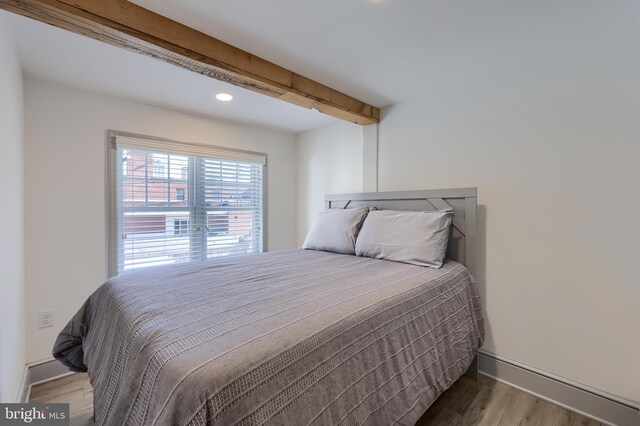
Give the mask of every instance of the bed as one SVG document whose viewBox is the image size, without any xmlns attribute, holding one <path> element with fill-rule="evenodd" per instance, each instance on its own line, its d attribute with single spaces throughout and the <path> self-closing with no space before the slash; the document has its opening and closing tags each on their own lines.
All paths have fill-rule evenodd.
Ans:
<svg viewBox="0 0 640 426">
<path fill-rule="evenodd" d="M 476 189 L 331 195 L 326 198 L 328 208 L 374 207 L 413 210 L 441 209 L 445 204 L 455 210 L 446 263 L 439 269 L 355 256 L 310 250 L 291 250 L 173 265 L 122 274 L 107 281 L 86 302 L 59 335 L 54 348 L 54 356 L 74 371 L 88 371 L 94 390 L 95 422 L 108 425 L 301 424 L 414 424 L 437 397 L 467 371 L 474 375 L 474 358 L 484 338 L 483 320 L 477 285 L 473 279 Z"/>
</svg>

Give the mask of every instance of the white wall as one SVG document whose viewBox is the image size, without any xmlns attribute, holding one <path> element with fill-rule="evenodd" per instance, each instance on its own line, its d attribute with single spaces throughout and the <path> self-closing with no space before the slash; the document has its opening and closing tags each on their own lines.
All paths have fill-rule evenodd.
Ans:
<svg viewBox="0 0 640 426">
<path fill-rule="evenodd" d="M 12 35 L 8 28 L 7 18 L 4 12 L 0 12 L 0 314 L 0 402 L 16 402 L 25 366 L 24 312 L 25 308 L 24 281 L 24 237 L 23 214 L 24 199 L 23 176 L 23 86 L 22 75 Z"/>
<path fill-rule="evenodd" d="M 106 129 L 114 129 L 190 142 L 205 143 L 268 153 L 268 250 L 294 248 L 296 238 L 295 139 L 292 135 L 264 128 L 244 126 L 204 118 L 37 81 L 27 78 L 25 82 L 26 146 L 25 150 L 26 172 L 26 278 L 29 303 L 27 311 L 27 354 L 29 362 L 49 358 L 56 335 L 91 293 L 106 279 L 105 207 L 105 175 Z M 55 327 L 39 330 L 35 328 L 37 311 L 52 308 L 55 312 Z"/>
<path fill-rule="evenodd" d="M 640 377 L 638 369 L 640 310 L 640 275 L 637 269 L 640 235 L 640 41 L 639 8 L 631 2 L 584 2 L 579 8 L 558 10 L 545 16 L 520 16 L 518 21 L 496 21 L 471 36 L 451 40 L 442 56 L 434 55 L 423 80 L 408 82 L 416 87 L 413 97 L 383 110 L 379 146 L 379 191 L 475 186 L 479 187 L 480 279 L 487 320 L 486 350 L 633 401 L 640 401 Z M 322 168 L 299 157 L 300 175 L 307 168 Z M 316 149 L 331 149 L 331 140 L 316 141 Z M 304 187 L 298 187 L 299 200 L 306 203 Z"/>
<path fill-rule="evenodd" d="M 297 213 L 298 227 L 298 245 L 302 244 L 312 220 L 317 213 L 325 209 L 324 200 L 325 194 L 335 193 L 358 192 L 362 191 L 363 173 L 362 161 L 363 157 L 363 148 L 362 127 L 351 123 L 339 122 L 300 134 L 297 138 L 297 155 L 298 173 L 297 177 L 298 207 Z"/>
</svg>

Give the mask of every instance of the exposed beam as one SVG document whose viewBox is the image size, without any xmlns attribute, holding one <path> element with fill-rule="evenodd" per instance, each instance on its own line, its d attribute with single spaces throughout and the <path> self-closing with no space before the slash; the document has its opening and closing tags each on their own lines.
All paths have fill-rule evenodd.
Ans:
<svg viewBox="0 0 640 426">
<path fill-rule="evenodd" d="M 153 57 L 210 77 L 306 108 L 314 108 L 323 113 L 345 120 L 364 125 L 378 123 L 380 115 L 379 109 L 200 32 L 124 0 L 0 0 L 0 8 L 25 16 L 132 51 Z"/>
</svg>

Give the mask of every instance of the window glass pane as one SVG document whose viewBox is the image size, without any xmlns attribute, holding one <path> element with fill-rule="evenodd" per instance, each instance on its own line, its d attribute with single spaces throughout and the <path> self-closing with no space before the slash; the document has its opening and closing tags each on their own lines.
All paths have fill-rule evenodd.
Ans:
<svg viewBox="0 0 640 426">
<path fill-rule="evenodd" d="M 208 235 L 207 240 L 207 257 L 214 257 L 257 252 L 257 247 L 262 245 L 262 233 L 261 229 L 262 221 L 262 167 L 254 164 L 205 159 L 202 163 L 204 201 L 207 212 Z"/>
<path fill-rule="evenodd" d="M 168 163 L 169 156 L 165 154 L 152 153 L 151 158 L 152 174 L 153 178 L 161 179 L 165 179 L 168 177 L 168 173 L 169 161 Z"/>
</svg>

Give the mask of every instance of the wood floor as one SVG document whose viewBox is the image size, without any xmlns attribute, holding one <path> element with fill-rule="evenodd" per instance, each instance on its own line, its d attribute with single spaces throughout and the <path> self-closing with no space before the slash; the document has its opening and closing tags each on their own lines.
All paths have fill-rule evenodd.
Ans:
<svg viewBox="0 0 640 426">
<path fill-rule="evenodd" d="M 37 403 L 70 403 L 70 409 L 71 425 L 94 425 L 93 418 L 93 390 L 86 373 L 81 374 L 74 374 L 52 381 L 32 387 L 28 402 Z"/>
<path fill-rule="evenodd" d="M 599 426 L 599 423 L 555 405 L 539 399 L 524 392 L 481 375 L 478 382 L 464 376 L 439 397 L 415 426 L 459 425 L 464 426 L 486 426 L 490 425 L 503 426 L 521 425 L 525 426 Z"/>
<path fill-rule="evenodd" d="M 596 426 L 601 425 L 596 422 L 491 379 L 481 376 L 479 382 L 463 377 L 444 393 L 439 398 L 419 421 L 416 426 L 460 425 L 465 426 L 483 426 L 487 425 L 506 426 L 520 425 L 535 426 Z M 86 374 L 75 374 L 57 380 L 33 387 L 30 396 L 30 402 L 70 403 L 71 425 L 80 426 L 93 425 L 93 391 Z"/>
</svg>

